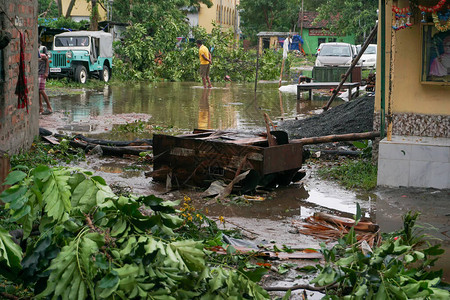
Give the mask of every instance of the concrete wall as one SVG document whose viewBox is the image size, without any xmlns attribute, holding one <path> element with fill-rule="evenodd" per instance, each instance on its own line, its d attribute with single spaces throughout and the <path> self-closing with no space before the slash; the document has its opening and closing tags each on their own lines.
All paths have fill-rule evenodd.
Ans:
<svg viewBox="0 0 450 300">
<path fill-rule="evenodd" d="M 418 14 L 414 16 L 414 25 L 409 29 L 405 29 L 393 32 L 391 37 L 391 27 L 393 23 L 392 5 L 392 1 L 387 1 L 386 12 L 386 59 L 385 63 L 386 67 L 386 112 L 389 105 L 393 113 L 408 113 L 430 115 L 450 115 L 450 85 L 439 85 L 427 83 L 421 83 L 422 61 L 422 53 L 421 16 Z M 381 97 L 380 88 L 381 76 L 380 72 L 381 64 L 377 64 L 376 106 L 376 110 L 380 110 Z M 393 56 L 393 64 L 392 75 L 389 74 L 390 66 L 390 59 L 391 45 Z M 397 5 L 399 7 L 406 7 L 409 2 L 406 0 L 400 0 Z M 378 61 L 381 61 L 380 43 L 378 43 Z M 382 40 L 379 29 L 378 41 Z M 389 89 L 393 90 L 389 98 Z M 391 81 L 391 87 L 388 86 Z"/>
<path fill-rule="evenodd" d="M 2 67 L 1 71 L 4 76 L 0 82 L 0 150 L 13 154 L 17 153 L 21 150 L 27 150 L 32 143 L 35 136 L 38 135 L 39 125 L 38 85 L 37 68 L 38 61 L 37 14 L 37 0 L 24 0 L 20 1 L 12 0 L 0 0 L 0 5 L 4 9 L 6 14 L 0 14 L 0 19 L 1 29 L 12 34 L 12 39 L 8 45 L 1 51 Z M 18 98 L 15 94 L 15 90 L 18 79 L 19 69 L 20 47 L 19 31 L 25 35 L 25 65 L 28 93 L 30 103 L 28 108 L 28 112 L 24 109 L 17 108 L 18 102 Z"/>
<path fill-rule="evenodd" d="M 385 65 L 385 98 L 384 102 L 387 137 L 381 140 L 378 157 L 378 185 L 396 187 L 402 186 L 446 189 L 450 188 L 450 82 L 425 82 L 421 81 L 422 69 L 422 48 L 423 44 L 421 14 L 416 14 L 413 18 L 413 24 L 412 28 L 395 31 L 391 28 L 394 23 L 392 9 L 393 0 L 387 0 L 386 5 L 386 22 L 378 27 L 378 60 L 377 69 L 374 125 L 375 130 L 380 129 L 381 93 L 381 66 Z M 381 28 L 384 24 L 386 31 L 386 60 L 381 63 Z M 401 0 L 394 3 L 399 7 L 408 7 L 408 0 Z M 384 5 L 385 1 L 379 1 L 380 5 Z"/>
<path fill-rule="evenodd" d="M 237 29 L 239 28 L 239 20 L 238 20 L 236 7 L 240 2 L 236 0 L 213 0 L 213 6 L 210 8 L 201 3 L 198 18 L 198 25 L 206 29 L 206 30 L 210 34 L 213 28 L 212 22 L 214 21 L 218 25 L 220 25 L 226 30 L 230 28 Z"/>
<path fill-rule="evenodd" d="M 75 0 L 75 3 L 72 9 L 71 14 L 72 19 L 76 21 L 86 20 L 90 20 L 91 10 L 91 3 L 90 1 L 82 0 Z M 98 5 L 99 17 L 99 21 L 103 21 L 106 20 L 107 11 L 100 5 Z M 63 15 L 66 15 L 67 10 L 71 1 L 72 0 L 61 0 L 61 4 L 62 10 Z"/>
<path fill-rule="evenodd" d="M 341 42 L 353 44 L 355 43 L 355 36 L 330 36 L 326 35 L 324 36 L 310 35 L 310 29 L 308 28 L 303 28 L 302 37 L 304 41 L 303 48 L 303 49 L 307 55 L 315 54 L 317 49 L 319 45 L 319 39 L 325 39 L 325 42 L 330 42 L 334 41 L 337 42 Z M 321 29 L 313 29 L 316 30 L 316 31 Z"/>
</svg>

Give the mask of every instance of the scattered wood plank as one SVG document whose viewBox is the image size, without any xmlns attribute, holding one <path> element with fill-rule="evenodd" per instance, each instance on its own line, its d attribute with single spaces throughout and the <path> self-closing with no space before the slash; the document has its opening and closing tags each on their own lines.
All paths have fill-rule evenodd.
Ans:
<svg viewBox="0 0 450 300">
<path fill-rule="evenodd" d="M 332 223 L 340 225 L 344 227 L 350 228 L 353 227 L 357 230 L 369 232 L 375 232 L 379 230 L 379 226 L 378 225 L 371 222 L 365 222 L 361 221 L 356 225 L 355 226 L 355 221 L 352 219 L 343 217 L 335 216 L 321 212 L 318 212 L 313 215 L 320 220 L 324 220 L 330 223 Z"/>
</svg>

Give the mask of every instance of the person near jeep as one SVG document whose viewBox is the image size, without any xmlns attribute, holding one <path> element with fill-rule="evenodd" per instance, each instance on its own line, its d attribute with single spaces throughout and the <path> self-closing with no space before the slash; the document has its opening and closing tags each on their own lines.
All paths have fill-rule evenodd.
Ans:
<svg viewBox="0 0 450 300">
<path fill-rule="evenodd" d="M 39 57 L 38 66 L 39 88 L 39 113 L 44 114 L 51 114 L 53 111 L 47 95 L 45 91 L 45 87 L 46 79 L 49 73 L 49 62 L 47 54 L 47 49 L 45 46 L 41 46 L 41 42 L 39 40 L 39 51 L 38 53 Z M 48 111 L 44 111 L 43 107 L 43 103 L 42 98 L 46 102 L 47 110 Z"/>
<path fill-rule="evenodd" d="M 202 78 L 203 86 L 205 88 L 212 88 L 212 85 L 210 81 L 209 73 L 210 69 L 210 65 L 212 64 L 211 55 L 207 47 L 202 44 L 204 43 L 200 40 L 197 40 L 196 43 L 199 50 L 200 67 L 199 72 Z"/>
</svg>

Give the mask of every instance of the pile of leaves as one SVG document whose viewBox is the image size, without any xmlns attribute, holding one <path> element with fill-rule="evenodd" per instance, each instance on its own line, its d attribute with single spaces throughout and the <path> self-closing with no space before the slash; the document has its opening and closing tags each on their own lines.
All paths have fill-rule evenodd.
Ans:
<svg viewBox="0 0 450 300">
<path fill-rule="evenodd" d="M 183 211 L 191 223 L 185 222 L 180 211 L 176 211 L 177 202 L 164 201 L 154 196 L 127 196 L 114 194 L 104 179 L 89 172 L 72 168 L 39 166 L 27 173 L 17 170 L 11 171 L 5 183 L 12 186 L 0 195 L 10 216 L 8 220 L 18 228 L 10 232 L 0 226 L 0 277 L 29 290 L 35 298 L 70 299 L 231 299 L 269 299 L 268 293 L 255 282 L 262 276 L 251 276 L 256 270 L 239 270 L 214 259 L 214 254 L 206 249 L 215 243 L 220 244 L 219 239 L 211 240 L 193 239 L 189 233 L 193 225 L 201 227 L 200 223 L 194 224 L 192 218 Z M 214 230 L 213 222 L 206 222 L 207 231 Z M 197 221 L 203 221 L 205 217 L 196 215 Z"/>
</svg>

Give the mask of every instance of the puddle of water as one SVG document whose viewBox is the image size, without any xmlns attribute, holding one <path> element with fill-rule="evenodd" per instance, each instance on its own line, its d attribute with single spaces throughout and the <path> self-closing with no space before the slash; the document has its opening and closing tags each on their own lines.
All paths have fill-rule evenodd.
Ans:
<svg viewBox="0 0 450 300">
<path fill-rule="evenodd" d="M 53 109 L 61 114 L 56 121 L 60 122 L 61 131 L 74 131 L 86 134 L 105 130 L 97 130 L 97 126 L 106 126 L 100 121 L 99 125 L 95 120 L 104 117 L 108 119 L 102 119 L 110 124 L 112 116 L 120 116 L 126 114 L 144 114 L 127 121 L 132 122 L 140 118 L 146 121 L 150 116 L 152 124 L 163 125 L 170 125 L 190 131 L 195 128 L 229 130 L 236 129 L 250 131 L 259 131 L 264 130 L 264 124 L 263 112 L 267 113 L 273 121 L 290 118 L 303 117 L 308 114 L 321 111 L 321 107 L 327 102 L 328 98 L 324 97 L 317 97 L 312 101 L 297 101 L 295 93 L 279 93 L 278 88 L 278 83 L 259 83 L 257 89 L 257 94 L 254 93 L 254 84 L 244 84 L 232 83 L 222 84 L 218 83 L 213 89 L 204 89 L 197 83 L 182 82 L 178 83 L 166 82 L 168 83 L 143 83 L 105 86 L 103 90 L 94 91 L 85 89 L 81 94 L 52 96 L 50 91 L 50 99 Z M 337 105 L 342 102 L 338 99 L 332 105 Z M 73 124 L 85 124 L 74 128 Z"/>
</svg>

